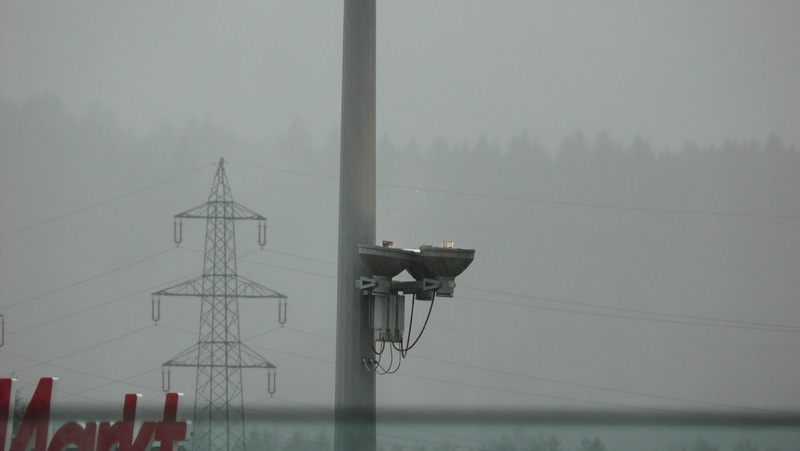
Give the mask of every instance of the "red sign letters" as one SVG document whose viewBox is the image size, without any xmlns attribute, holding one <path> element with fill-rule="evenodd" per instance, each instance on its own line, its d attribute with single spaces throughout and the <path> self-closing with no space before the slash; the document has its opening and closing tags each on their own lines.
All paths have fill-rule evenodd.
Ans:
<svg viewBox="0 0 800 451">
<path fill-rule="evenodd" d="M 53 433 L 52 437 L 48 437 L 50 426 L 50 409 L 54 378 L 41 378 L 28 404 L 16 435 L 12 438 L 10 428 L 12 422 L 11 401 L 12 379 L 0 379 L 0 451 L 25 451 L 33 440 L 33 451 L 59 451 L 70 445 L 82 451 L 110 451 L 114 445 L 118 445 L 120 451 L 142 451 L 149 450 L 153 441 L 160 442 L 160 451 L 172 451 L 178 442 L 186 440 L 187 423 L 177 421 L 177 413 L 179 397 L 178 393 L 167 393 L 162 420 L 143 422 L 134 437 L 134 430 L 137 400 L 139 396 L 134 394 L 125 394 L 122 420 L 112 424 L 108 422 L 82 424 L 75 422 L 65 423 Z"/>
</svg>

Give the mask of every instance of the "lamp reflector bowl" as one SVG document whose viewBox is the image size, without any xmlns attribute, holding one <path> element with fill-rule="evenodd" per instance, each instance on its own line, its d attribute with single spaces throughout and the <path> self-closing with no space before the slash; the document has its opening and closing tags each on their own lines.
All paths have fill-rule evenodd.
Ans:
<svg viewBox="0 0 800 451">
<path fill-rule="evenodd" d="M 422 246 L 407 271 L 416 279 L 421 280 L 425 278 L 436 279 L 446 278 L 447 279 L 453 279 L 462 273 L 474 260 L 475 250 L 471 249 L 445 248 L 428 246 Z"/>
<path fill-rule="evenodd" d="M 373 276 L 385 277 L 390 279 L 396 276 L 411 266 L 412 260 L 416 256 L 414 252 L 406 250 L 374 245 L 362 245 L 359 245 L 359 253 L 363 262 L 368 268 Z"/>
</svg>

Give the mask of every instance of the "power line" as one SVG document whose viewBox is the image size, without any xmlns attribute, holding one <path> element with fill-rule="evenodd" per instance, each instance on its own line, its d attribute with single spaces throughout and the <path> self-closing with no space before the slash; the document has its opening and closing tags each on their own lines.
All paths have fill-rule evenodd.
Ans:
<svg viewBox="0 0 800 451">
<path fill-rule="evenodd" d="M 586 208 L 618 210 L 672 214 L 691 215 L 714 216 L 741 217 L 768 218 L 791 219 L 800 219 L 800 215 L 770 214 L 747 213 L 716 211 L 686 210 L 616 205 L 575 202 L 518 197 L 466 192 L 461 191 L 419 187 L 395 184 L 378 183 L 378 185 L 400 189 L 423 191 L 480 198 L 496 200 L 501 200 L 540 204 Z"/>
<path fill-rule="evenodd" d="M 601 401 L 589 400 L 553 395 L 548 395 L 506 388 L 492 387 L 424 376 L 398 373 L 399 376 L 431 381 L 447 384 L 479 389 L 499 392 L 516 395 L 523 395 L 561 401 L 565 401 L 601 405 L 615 408 L 642 410 L 658 413 L 686 415 L 698 415 L 716 417 L 725 417 L 736 418 L 736 413 L 727 414 L 721 413 L 697 412 L 686 411 L 671 409 L 632 405 Z"/>
<path fill-rule="evenodd" d="M 583 208 L 603 209 L 672 214 L 711 216 L 742 217 L 784 219 L 800 219 L 800 215 L 750 213 L 715 211 L 687 210 L 631 206 L 591 203 L 529 198 L 516 196 L 508 196 L 452 190 L 406 185 L 386 183 L 377 183 L 378 186 L 407 190 L 422 191 L 478 198 L 548 205 L 565 206 Z M 296 175 L 329 179 L 337 179 L 339 177 L 262 166 L 242 163 L 231 163 L 240 165 Z"/>
<path fill-rule="evenodd" d="M 713 327 L 758 330 L 778 332 L 785 332 L 798 333 L 800 330 L 785 328 L 752 326 L 728 324 L 720 324 L 697 322 L 674 319 L 647 318 L 599 312 L 589 312 L 576 310 L 572 310 L 555 307 L 550 307 L 516 303 L 504 301 L 492 300 L 463 296 L 457 296 L 461 299 L 464 299 L 488 303 L 520 307 L 525 308 L 580 314 L 593 316 L 597 316 L 644 321 L 665 323 L 682 324 Z"/>
<path fill-rule="evenodd" d="M 428 357 L 421 356 L 414 354 L 415 358 L 437 362 L 466 368 L 475 369 L 492 373 L 512 376 L 526 379 L 543 381 L 571 386 L 611 392 L 673 401 L 686 402 L 718 407 L 730 408 L 744 410 L 750 410 L 769 413 L 788 414 L 794 413 L 770 409 L 766 409 L 735 405 L 703 401 L 699 400 L 652 394 L 618 389 L 607 387 L 563 381 L 561 380 L 506 371 L 482 367 L 473 365 L 454 362 Z"/>
<path fill-rule="evenodd" d="M 471 290 L 522 298 L 527 299 L 574 305 L 593 308 L 644 314 L 689 319 L 693 319 L 752 326 L 760 326 L 773 328 L 796 329 L 800 332 L 800 326 L 796 326 L 767 323 L 720 319 L 695 315 L 674 314 L 659 312 L 602 305 L 598 305 L 582 302 L 559 299 L 548 297 L 534 296 L 495 290 L 478 288 L 477 287 L 463 287 Z"/>
<path fill-rule="evenodd" d="M 299 273 L 329 278 L 334 278 L 337 276 L 320 273 L 302 270 L 266 263 L 256 261 L 242 258 L 253 253 L 258 252 L 258 250 L 247 254 L 236 260 L 239 262 L 244 262 L 266 267 L 269 267 L 286 270 Z M 283 254 L 306 259 L 325 263 L 329 263 L 323 261 L 300 256 L 295 254 L 283 253 Z M 184 247 L 183 249 L 198 253 L 202 253 L 204 252 L 193 248 Z"/>
<path fill-rule="evenodd" d="M 412 354 L 415 358 L 494 373 L 508 375 L 533 380 L 537 380 L 571 386 L 640 396 L 658 399 L 683 402 L 688 402 L 711 406 L 763 412 L 767 413 L 784 414 L 791 414 L 794 412 L 789 412 L 771 409 L 766 409 L 711 402 L 693 399 L 681 398 L 672 396 L 660 395 L 624 390 L 601 386 L 564 381 L 556 379 L 530 375 L 482 367 L 474 365 L 455 362 Z M 334 361 L 293 353 L 284 352 L 284 353 L 331 364 L 335 363 Z M 298 332 L 308 333 L 312 335 L 330 340 L 336 340 L 332 337 L 318 334 L 313 334 L 302 330 L 292 329 Z M 586 400 L 567 398 L 564 399 L 580 402 L 595 402 Z M 533 393 L 527 393 L 533 396 L 551 397 L 553 396 Z M 473 386 L 478 388 L 482 388 L 493 391 L 494 387 L 481 386 Z M 423 376 L 407 375 L 404 376 L 425 378 Z M 601 403 L 619 407 L 624 405 Z M 450 382 L 448 381 L 436 380 L 442 382 Z M 453 382 L 458 385 L 459 383 Z"/>
<path fill-rule="evenodd" d="M 548 297 L 527 295 L 503 291 L 464 286 L 464 288 L 483 292 L 543 301 L 588 307 L 598 309 L 605 309 L 626 312 L 685 319 L 693 319 L 703 321 L 710 321 L 731 324 L 727 327 L 738 325 L 745 329 L 751 329 L 777 331 L 800 331 L 800 326 L 780 324 L 721 319 L 696 315 L 674 314 L 668 313 L 593 304 L 589 303 Z M 592 314 L 638 320 L 646 320 L 659 321 L 658 319 L 637 317 L 560 309 L 536 306 L 530 306 L 530 308 L 536 308 L 559 311 L 567 313 Z M 335 277 L 329 275 L 304 271 L 286 267 L 257 262 L 250 260 L 242 260 L 254 264 L 273 267 L 290 271 L 331 278 Z M 663 322 L 672 322 L 699 325 L 707 325 L 725 328 L 725 324 L 710 324 L 686 321 L 675 321 L 659 320 Z M 335 263 L 323 260 L 314 259 L 296 254 L 282 252 L 282 254 L 299 258 L 335 265 Z M 490 302 L 503 302 L 458 296 L 467 299 Z M 511 305 L 526 307 L 524 304 L 507 303 Z"/>
<path fill-rule="evenodd" d="M 13 331 L 7 334 L 9 336 L 35 328 L 50 324 L 59 321 L 75 316 L 128 299 L 151 291 L 160 287 L 167 286 L 179 280 L 199 274 L 200 270 L 193 273 L 182 277 L 180 277 L 156 286 L 141 290 L 132 294 L 128 295 L 95 305 L 91 307 L 71 313 L 55 318 L 19 329 Z"/>
<path fill-rule="evenodd" d="M 102 399 L 92 397 L 80 394 L 63 391 L 63 389 L 59 388 L 60 392 L 81 397 L 92 401 L 105 403 L 111 405 L 116 405 L 118 403 Z M 21 380 L 17 382 L 30 386 L 35 387 L 39 384 L 35 384 Z"/>
<path fill-rule="evenodd" d="M 279 254 L 281 255 L 294 257 L 300 259 L 321 263 L 336 266 L 338 263 L 325 260 L 308 257 L 286 252 L 278 251 L 271 249 L 264 249 L 265 252 Z"/>
<path fill-rule="evenodd" d="M 107 204 L 133 195 L 138 193 L 186 176 L 190 175 L 201 170 L 210 167 L 206 165 L 190 171 L 182 173 L 164 180 L 152 184 L 100 202 L 92 205 L 75 210 L 65 214 L 36 223 L 0 235 L 0 239 L 27 230 L 57 221 Z"/>
<path fill-rule="evenodd" d="M 19 370 L 15 370 L 15 372 L 22 372 L 43 365 L 48 365 L 55 361 L 101 346 L 109 343 L 135 334 L 151 327 L 157 327 L 153 325 L 148 325 L 132 331 L 105 340 L 86 347 L 57 357 L 48 361 L 29 366 Z"/>
<path fill-rule="evenodd" d="M 71 284 L 43 294 L 17 302 L 8 306 L 1 308 L 0 311 L 5 311 L 20 305 L 51 295 L 99 278 L 151 259 L 173 250 L 176 248 L 171 247 L 151 255 L 135 261 L 116 268 Z"/>
<path fill-rule="evenodd" d="M 157 288 L 170 285 L 176 281 L 191 277 L 200 273 L 202 271 L 196 271 L 192 273 L 163 283 L 128 295 L 95 305 L 91 307 L 71 313 L 49 320 L 22 328 L 9 333 L 7 335 L 11 335 L 28 330 L 56 322 L 75 316 L 128 299 L 144 293 L 148 293 Z M 244 254 L 245 257 L 259 251 L 255 250 Z M 79 284 L 88 281 L 88 280 L 77 283 Z M 68 286 L 62 289 L 70 288 Z M 100 277 L 99 275 L 92 278 Z"/>
<path fill-rule="evenodd" d="M 153 372 L 158 370 L 159 368 L 149 370 L 124 379 L 115 379 L 99 375 L 95 373 L 91 373 L 55 364 L 51 362 L 45 362 L 8 352 L 3 353 L 9 355 L 43 365 L 47 365 L 56 368 L 83 375 L 105 380 L 111 382 L 106 384 L 88 389 L 80 392 L 70 393 L 69 396 L 76 396 L 86 392 L 96 390 L 117 383 L 154 391 L 160 391 L 146 386 L 125 382 L 125 380 Z"/>
</svg>

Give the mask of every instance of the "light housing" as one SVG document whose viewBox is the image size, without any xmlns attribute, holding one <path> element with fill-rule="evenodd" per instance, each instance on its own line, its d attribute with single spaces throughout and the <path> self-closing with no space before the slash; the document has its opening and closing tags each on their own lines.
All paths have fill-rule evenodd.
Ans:
<svg viewBox="0 0 800 451">
<path fill-rule="evenodd" d="M 427 246 L 421 246 L 407 271 L 418 281 L 426 279 L 434 279 L 442 285 L 436 290 L 436 295 L 446 297 L 452 297 L 455 286 L 455 278 L 462 273 L 474 261 L 475 249 L 450 248 Z M 430 290 L 417 292 L 417 298 L 422 300 L 431 299 L 433 294 Z"/>
</svg>

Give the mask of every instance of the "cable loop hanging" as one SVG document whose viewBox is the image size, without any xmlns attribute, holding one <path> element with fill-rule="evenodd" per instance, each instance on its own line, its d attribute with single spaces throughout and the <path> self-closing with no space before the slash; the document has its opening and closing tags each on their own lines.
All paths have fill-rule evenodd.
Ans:
<svg viewBox="0 0 800 451">
<path fill-rule="evenodd" d="M 258 224 L 258 243 L 261 247 L 262 250 L 266 244 L 267 240 L 267 225 L 266 220 L 260 220 Z"/>
<path fill-rule="evenodd" d="M 174 220 L 173 227 L 174 242 L 175 242 L 178 248 L 182 241 L 182 220 Z"/>
<path fill-rule="evenodd" d="M 283 299 L 279 302 L 278 321 L 282 328 L 285 324 L 287 320 L 287 304 L 285 299 Z"/>
<path fill-rule="evenodd" d="M 415 298 L 412 294 L 412 303 L 411 316 L 409 322 L 409 327 L 408 334 L 409 338 L 408 342 L 410 343 L 407 347 L 403 348 L 403 344 L 402 340 L 399 347 L 392 345 L 396 350 L 400 351 L 402 357 L 406 357 L 408 351 L 412 349 L 416 344 L 419 340 L 424 332 L 428 323 L 431 314 L 435 299 L 435 291 L 431 298 L 431 304 L 424 323 L 421 330 L 416 338 L 411 343 L 411 330 L 413 323 L 413 319 L 415 300 Z"/>
<path fill-rule="evenodd" d="M 268 373 L 268 394 L 269 392 L 271 399 L 273 396 L 276 392 L 276 373 L 274 369 L 270 369 Z"/>
<path fill-rule="evenodd" d="M 162 365 L 162 391 L 167 392 L 171 389 L 171 375 L 170 368 L 168 367 L 163 367 Z"/>
<path fill-rule="evenodd" d="M 161 314 L 160 313 L 160 308 L 161 302 L 160 295 L 154 295 L 151 300 L 151 318 L 157 326 L 157 323 L 160 319 Z"/>
</svg>

